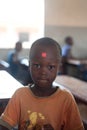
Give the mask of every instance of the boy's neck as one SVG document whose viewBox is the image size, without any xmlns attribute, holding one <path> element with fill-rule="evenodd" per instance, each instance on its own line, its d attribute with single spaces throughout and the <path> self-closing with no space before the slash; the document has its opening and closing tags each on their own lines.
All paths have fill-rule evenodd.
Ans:
<svg viewBox="0 0 87 130">
<path fill-rule="evenodd" d="M 38 87 L 39 86 L 34 86 L 30 88 L 32 89 L 31 90 L 35 96 L 42 97 L 49 96 L 53 94 L 57 89 L 58 88 L 53 86 L 46 89 Z"/>
</svg>

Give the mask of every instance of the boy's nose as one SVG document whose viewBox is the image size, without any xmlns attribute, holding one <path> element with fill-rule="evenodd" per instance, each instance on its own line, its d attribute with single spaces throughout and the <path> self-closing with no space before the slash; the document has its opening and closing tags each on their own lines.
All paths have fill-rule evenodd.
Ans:
<svg viewBox="0 0 87 130">
<path fill-rule="evenodd" d="M 41 73 L 44 75 L 47 74 L 47 68 L 46 67 L 42 67 L 41 69 Z"/>
</svg>

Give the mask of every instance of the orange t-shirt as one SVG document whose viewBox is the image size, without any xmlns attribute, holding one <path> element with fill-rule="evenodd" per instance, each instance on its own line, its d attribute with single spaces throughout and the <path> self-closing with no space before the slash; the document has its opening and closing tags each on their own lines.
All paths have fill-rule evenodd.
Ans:
<svg viewBox="0 0 87 130">
<path fill-rule="evenodd" d="M 14 94 L 10 100 L 4 112 L 1 116 L 1 118 L 9 124 L 9 125 L 14 126 L 18 124 L 19 128 L 18 130 L 24 130 L 25 126 L 26 128 L 26 130 L 33 130 L 33 127 L 37 124 L 41 126 L 41 125 L 46 124 L 51 124 L 54 129 L 55 130 L 82 130 L 84 129 L 83 126 L 78 109 L 74 99 L 71 93 L 68 91 L 64 89 L 60 89 L 60 88 L 53 94 L 51 96 L 45 97 L 39 97 L 35 96 L 29 88 L 30 87 L 24 87 L 19 89 L 14 93 Z"/>
</svg>

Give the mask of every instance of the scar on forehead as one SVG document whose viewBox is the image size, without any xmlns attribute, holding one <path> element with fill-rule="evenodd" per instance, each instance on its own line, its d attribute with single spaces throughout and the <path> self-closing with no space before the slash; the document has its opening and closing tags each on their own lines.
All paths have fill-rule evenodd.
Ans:
<svg viewBox="0 0 87 130">
<path fill-rule="evenodd" d="M 46 52 L 42 52 L 41 55 L 44 59 L 47 55 L 47 53 Z"/>
</svg>

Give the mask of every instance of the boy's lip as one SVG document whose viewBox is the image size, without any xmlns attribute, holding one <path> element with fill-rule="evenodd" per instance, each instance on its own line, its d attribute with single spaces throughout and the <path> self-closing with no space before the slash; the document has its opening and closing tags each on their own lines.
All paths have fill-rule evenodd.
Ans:
<svg viewBox="0 0 87 130">
<path fill-rule="evenodd" d="M 41 78 L 37 80 L 47 81 L 47 79 L 45 78 Z"/>
<path fill-rule="evenodd" d="M 49 80 L 46 78 L 39 78 L 38 81 L 47 82 Z"/>
<path fill-rule="evenodd" d="M 43 84 L 48 84 L 48 80 L 44 80 L 40 79 L 39 81 L 38 79 L 38 83 Z"/>
<path fill-rule="evenodd" d="M 38 80 L 48 80 L 47 76 L 40 76 L 42 77 L 38 77 Z"/>
</svg>

